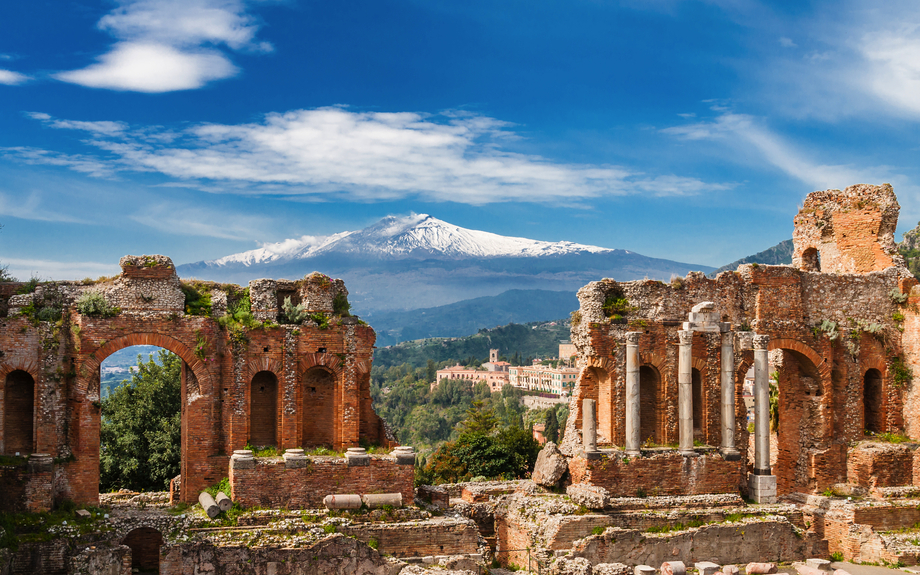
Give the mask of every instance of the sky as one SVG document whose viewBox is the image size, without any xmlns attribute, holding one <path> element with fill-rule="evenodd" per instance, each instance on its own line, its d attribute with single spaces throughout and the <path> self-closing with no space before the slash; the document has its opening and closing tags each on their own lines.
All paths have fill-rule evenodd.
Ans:
<svg viewBox="0 0 920 575">
<path fill-rule="evenodd" d="M 902 208 L 897 238 L 920 220 L 917 153 L 920 122 L 920 6 L 915 2 L 847 0 L 766 3 L 744 0 L 505 0 L 500 1 L 392 0 L 156 0 L 110 1 L 36 0 L 6 3 L 0 27 L 0 259 L 14 276 L 71 279 L 114 274 L 121 255 L 160 253 L 179 264 L 212 259 L 289 239 L 360 229 L 389 214 L 427 213 L 462 227 L 549 241 L 567 240 L 717 267 L 791 237 L 793 216 L 808 192 L 860 183 L 892 183 Z"/>
</svg>

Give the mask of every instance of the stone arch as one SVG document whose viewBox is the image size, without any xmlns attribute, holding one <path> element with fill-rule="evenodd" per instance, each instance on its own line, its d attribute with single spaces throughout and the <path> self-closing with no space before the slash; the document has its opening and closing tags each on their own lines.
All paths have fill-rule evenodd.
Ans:
<svg viewBox="0 0 920 575">
<path fill-rule="evenodd" d="M 595 396 L 597 400 L 597 430 L 599 443 L 610 444 L 614 442 L 617 434 L 617 407 L 621 402 L 621 398 L 617 397 L 614 388 L 614 380 L 617 368 L 616 362 L 609 358 L 593 356 L 589 358 L 587 364 L 582 371 L 583 376 L 587 382 L 592 382 L 595 389 L 587 395 L 582 395 L 582 399 Z"/>
<path fill-rule="evenodd" d="M 2 421 L 3 427 L 3 452 L 10 454 L 19 453 L 25 455 L 30 454 L 36 451 L 35 431 L 37 427 L 36 416 L 36 403 L 37 387 L 35 378 L 28 372 L 23 370 L 10 370 L 2 380 L 3 394 L 2 393 L 3 405 Z"/>
<path fill-rule="evenodd" d="M 339 403 L 340 380 L 330 368 L 320 365 L 308 368 L 302 375 L 301 380 L 302 407 L 301 412 L 301 425 L 302 433 L 301 446 L 332 446 L 336 444 L 339 434 L 339 423 L 336 416 L 339 410 Z"/>
<path fill-rule="evenodd" d="M 822 384 L 822 394 L 827 394 L 831 393 L 831 365 L 819 354 L 811 348 L 797 340 L 789 338 L 778 338 L 776 339 L 771 339 L 768 346 L 768 350 L 782 349 L 796 352 L 806 357 L 816 369 Z"/>
<path fill-rule="evenodd" d="M 807 248 L 802 252 L 800 268 L 802 271 L 817 272 L 821 272 L 820 257 L 820 253 L 818 249 L 812 246 Z"/>
<path fill-rule="evenodd" d="M 648 362 L 640 364 L 639 373 L 640 419 L 639 423 L 640 431 L 640 440 L 644 442 L 649 439 L 657 443 L 662 443 L 660 406 L 662 402 L 659 400 L 662 390 L 661 371 Z"/>
<path fill-rule="evenodd" d="M 344 374 L 344 366 L 342 360 L 336 355 L 325 353 L 308 353 L 303 355 L 298 365 L 298 371 L 301 375 L 314 366 L 321 366 L 326 368 L 335 373 L 337 380 Z"/>
<path fill-rule="evenodd" d="M 160 548 L 165 542 L 162 533 L 153 527 L 141 526 L 133 529 L 122 538 L 122 544 L 130 548 L 132 553 L 132 570 L 137 569 L 139 573 L 159 573 L 160 563 Z"/>
<path fill-rule="evenodd" d="M 267 446 L 278 446 L 278 431 L 279 379 L 273 371 L 259 371 L 250 379 L 249 402 L 249 420 L 250 424 L 249 439 L 252 445 L 260 447 Z"/>
<path fill-rule="evenodd" d="M 211 375 L 203 361 L 196 356 L 193 350 L 181 341 L 170 336 L 158 333 L 140 332 L 119 337 L 109 341 L 87 357 L 82 363 L 76 379 L 76 387 L 77 391 L 88 396 L 90 400 L 98 401 L 99 397 L 94 394 L 90 397 L 91 384 L 102 363 L 109 355 L 124 348 L 139 345 L 151 345 L 165 349 L 179 356 L 193 373 L 203 393 L 209 393 L 213 388 Z"/>
</svg>

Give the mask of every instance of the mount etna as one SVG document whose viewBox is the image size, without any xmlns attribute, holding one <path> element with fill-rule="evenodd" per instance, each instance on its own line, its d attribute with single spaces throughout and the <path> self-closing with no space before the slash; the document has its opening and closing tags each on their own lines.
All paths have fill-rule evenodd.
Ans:
<svg viewBox="0 0 920 575">
<path fill-rule="evenodd" d="M 649 257 L 631 251 L 578 244 L 566 241 L 552 242 L 513 237 L 462 228 L 423 213 L 403 217 L 389 216 L 364 229 L 320 238 L 309 236 L 285 241 L 214 260 L 181 265 L 177 268 L 181 277 L 241 283 L 264 277 L 295 279 L 315 270 L 344 279 L 350 291 L 350 301 L 355 312 L 373 322 L 374 314 L 440 306 L 474 298 L 497 295 L 512 290 L 540 290 L 574 292 L 590 281 L 605 277 L 626 280 L 649 278 L 667 281 L 674 275 L 684 276 L 688 271 L 710 272 L 715 268 Z M 529 314 L 525 321 L 549 320 Z"/>
</svg>

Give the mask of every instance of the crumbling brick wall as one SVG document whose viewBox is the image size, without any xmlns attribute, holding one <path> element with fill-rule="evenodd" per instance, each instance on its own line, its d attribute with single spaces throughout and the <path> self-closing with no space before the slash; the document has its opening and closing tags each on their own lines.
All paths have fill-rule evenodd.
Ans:
<svg viewBox="0 0 920 575">
<path fill-rule="evenodd" d="M 54 497 L 89 503 L 98 501 L 100 401 L 99 366 L 113 352 L 134 345 L 156 345 L 177 354 L 182 358 L 182 435 L 181 492 L 184 501 L 194 501 L 199 491 L 228 475 L 229 454 L 251 441 L 252 379 L 260 372 L 268 372 L 278 381 L 274 412 L 277 448 L 305 447 L 305 424 L 315 418 L 304 375 L 314 367 L 331 373 L 334 400 L 318 425 L 328 431 L 321 442 L 341 450 L 363 442 L 388 446 L 395 443 L 371 405 L 369 378 L 375 335 L 373 329 L 351 316 L 335 314 L 347 308 L 347 291 L 341 282 L 316 273 L 300 281 L 260 280 L 249 283 L 252 314 L 264 324 L 251 330 L 236 324 L 223 327 L 217 320 L 244 295 L 242 287 L 209 282 L 181 283 L 170 258 L 163 256 L 124 256 L 121 275 L 96 282 L 58 282 L 39 285 L 34 293 L 14 296 L 4 283 L 0 295 L 8 312 L 0 321 L 0 453 L 4 453 L 4 418 L 16 417 L 3 399 L 8 374 L 25 372 L 34 379 L 34 440 L 28 451 L 47 453 L 61 461 L 54 483 Z M 326 321 L 284 326 L 280 313 L 286 289 L 311 313 L 323 314 Z M 75 304 L 85 292 L 97 292 L 119 312 L 111 317 L 88 317 L 78 312 Z M 209 294 L 212 306 L 200 315 L 190 315 L 183 287 Z M 38 311 L 49 304 L 61 312 L 61 321 L 40 321 Z"/>
</svg>

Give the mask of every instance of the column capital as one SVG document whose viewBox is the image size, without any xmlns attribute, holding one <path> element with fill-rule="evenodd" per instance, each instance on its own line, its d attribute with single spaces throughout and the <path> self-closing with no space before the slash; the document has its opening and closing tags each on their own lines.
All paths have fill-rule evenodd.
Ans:
<svg viewBox="0 0 920 575">
<path fill-rule="evenodd" d="M 734 339 L 735 335 L 733 331 L 725 331 L 721 333 L 722 346 L 726 345 L 733 346 L 734 344 Z"/>
<path fill-rule="evenodd" d="M 627 332 L 625 335 L 627 345 L 638 345 L 642 332 Z"/>
<path fill-rule="evenodd" d="M 690 330 L 678 330 L 679 345 L 692 345 L 692 340 L 693 332 Z"/>
<path fill-rule="evenodd" d="M 770 336 L 765 334 L 755 334 L 753 337 L 753 346 L 754 350 L 767 350 L 769 344 Z"/>
</svg>

